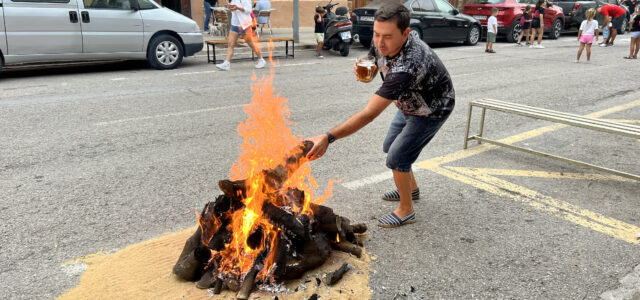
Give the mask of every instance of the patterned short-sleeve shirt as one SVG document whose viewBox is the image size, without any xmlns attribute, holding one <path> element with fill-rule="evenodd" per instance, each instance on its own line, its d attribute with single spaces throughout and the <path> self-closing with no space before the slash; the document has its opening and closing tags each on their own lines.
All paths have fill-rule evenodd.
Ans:
<svg viewBox="0 0 640 300">
<path fill-rule="evenodd" d="M 383 98 L 393 100 L 398 108 L 406 115 L 429 116 L 441 116 L 449 114 L 455 105 L 455 93 L 451 79 L 447 70 L 439 58 L 427 44 L 423 42 L 415 32 L 411 32 L 406 42 L 398 54 L 393 57 L 381 56 L 373 44 L 369 54 L 376 58 L 376 63 L 384 83 L 376 93 Z"/>
</svg>

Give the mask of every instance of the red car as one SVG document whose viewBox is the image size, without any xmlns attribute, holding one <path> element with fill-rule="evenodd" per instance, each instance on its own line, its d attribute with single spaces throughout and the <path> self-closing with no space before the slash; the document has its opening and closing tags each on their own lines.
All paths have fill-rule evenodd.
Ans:
<svg viewBox="0 0 640 300">
<path fill-rule="evenodd" d="M 505 36 L 508 42 L 516 42 L 521 31 L 519 23 L 526 5 L 530 5 L 533 9 L 537 0 L 470 0 L 465 4 L 463 13 L 478 19 L 483 27 L 483 33 L 486 33 L 487 20 L 491 14 L 491 10 L 494 6 L 499 9 L 497 17 L 498 23 L 498 35 Z M 565 17 L 562 8 L 548 1 L 547 7 L 545 7 L 544 24 L 544 32 L 552 39 L 557 39 L 560 35 L 565 23 Z"/>
</svg>

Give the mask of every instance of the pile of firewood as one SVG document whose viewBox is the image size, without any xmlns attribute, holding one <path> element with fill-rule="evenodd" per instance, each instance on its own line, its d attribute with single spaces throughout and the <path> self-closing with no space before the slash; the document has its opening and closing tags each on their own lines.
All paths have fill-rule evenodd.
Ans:
<svg viewBox="0 0 640 300">
<path fill-rule="evenodd" d="M 314 145 L 310 142 L 306 141 L 290 152 L 283 163 L 272 169 L 263 171 L 265 181 L 263 189 L 268 191 L 269 201 L 264 201 L 261 208 L 261 217 L 278 230 L 268 233 L 260 226 L 255 226 L 245 241 L 250 248 L 255 249 L 262 245 L 261 251 L 255 256 L 251 269 L 243 274 L 236 272 L 221 272 L 222 257 L 233 239 L 231 224 L 234 213 L 245 208 L 244 200 L 247 193 L 244 180 L 235 181 L 227 180 L 219 180 L 219 186 L 223 194 L 218 196 L 215 201 L 207 203 L 201 212 L 198 229 L 186 242 L 173 271 L 179 278 L 189 281 L 197 281 L 196 286 L 200 288 L 214 288 L 214 293 L 219 293 L 224 288 L 235 291 L 239 299 L 247 299 L 256 285 L 260 283 L 276 283 L 301 277 L 303 273 L 322 265 L 329 256 L 332 248 L 360 257 L 362 253 L 361 244 L 356 235 L 364 233 L 367 229 L 365 224 L 350 225 L 350 220 L 335 214 L 330 207 L 309 203 L 307 213 L 302 213 L 306 194 L 299 189 L 283 188 L 283 184 L 306 160 L 306 155 Z M 257 275 L 265 268 L 270 271 L 261 280 Z M 272 264 L 265 267 L 266 257 L 272 257 Z M 341 276 L 347 270 L 343 267 L 336 272 Z"/>
</svg>

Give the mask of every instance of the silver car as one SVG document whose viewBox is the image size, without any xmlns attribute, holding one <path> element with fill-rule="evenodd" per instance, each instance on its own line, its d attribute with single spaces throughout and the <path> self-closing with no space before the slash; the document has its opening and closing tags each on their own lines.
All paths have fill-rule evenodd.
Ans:
<svg viewBox="0 0 640 300">
<path fill-rule="evenodd" d="M 157 69 L 171 69 L 180 65 L 184 56 L 190 56 L 203 49 L 203 36 L 196 22 L 167 8 L 163 8 L 151 0 L 0 0 L 0 72 L 4 65 L 30 63 L 120 59 L 146 59 L 151 66 Z"/>
</svg>

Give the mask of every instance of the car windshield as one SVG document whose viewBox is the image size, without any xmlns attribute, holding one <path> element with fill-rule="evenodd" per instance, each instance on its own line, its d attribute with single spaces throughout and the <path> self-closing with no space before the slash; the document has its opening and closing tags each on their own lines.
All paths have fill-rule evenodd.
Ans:
<svg viewBox="0 0 640 300">
<path fill-rule="evenodd" d="M 477 4 L 500 4 L 506 1 L 504 0 L 471 0 L 466 3 Z"/>
</svg>

